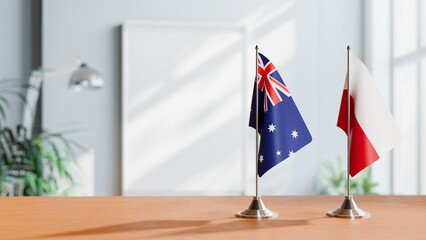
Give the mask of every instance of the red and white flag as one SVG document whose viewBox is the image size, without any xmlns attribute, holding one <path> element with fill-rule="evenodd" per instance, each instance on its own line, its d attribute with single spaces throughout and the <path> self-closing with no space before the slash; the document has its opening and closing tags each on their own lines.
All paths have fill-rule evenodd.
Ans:
<svg viewBox="0 0 426 240">
<path fill-rule="evenodd" d="M 368 166 L 377 160 L 394 147 L 400 142 L 401 136 L 397 128 L 393 118 L 380 93 L 369 71 L 363 63 L 354 55 L 349 50 L 349 77 L 351 106 L 350 133 L 347 132 L 347 116 L 348 106 L 347 101 L 348 87 L 348 73 L 346 76 L 345 86 L 343 92 L 337 124 L 340 128 L 348 134 L 350 145 L 350 175 L 354 176 Z"/>
</svg>

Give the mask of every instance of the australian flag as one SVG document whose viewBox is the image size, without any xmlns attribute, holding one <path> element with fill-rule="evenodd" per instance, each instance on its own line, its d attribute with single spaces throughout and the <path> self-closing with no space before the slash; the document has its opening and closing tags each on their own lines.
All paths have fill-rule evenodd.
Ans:
<svg viewBox="0 0 426 240">
<path fill-rule="evenodd" d="M 312 141 L 311 135 L 288 89 L 272 62 L 259 52 L 258 55 L 258 75 L 257 80 L 258 102 L 258 129 L 260 136 L 260 146 L 258 160 L 258 173 L 260 177 L 270 169 L 287 158 Z M 254 87 L 253 93 L 251 110 L 249 124 L 251 127 L 256 128 L 256 102 L 255 100 L 256 96 Z"/>
</svg>

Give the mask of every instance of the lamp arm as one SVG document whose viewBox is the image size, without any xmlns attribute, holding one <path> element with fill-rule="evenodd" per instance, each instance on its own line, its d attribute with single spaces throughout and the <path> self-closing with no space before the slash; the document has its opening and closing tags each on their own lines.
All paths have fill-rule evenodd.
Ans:
<svg viewBox="0 0 426 240">
<path fill-rule="evenodd" d="M 58 74 L 63 72 L 72 70 L 76 68 L 82 64 L 83 62 L 79 59 L 77 59 L 73 65 L 67 65 L 55 68 L 47 67 L 40 67 L 32 71 L 32 75 L 34 73 L 43 75 L 52 74 Z"/>
<path fill-rule="evenodd" d="M 58 68 L 54 68 L 40 67 L 32 71 L 29 79 L 29 83 L 31 87 L 27 90 L 26 97 L 25 105 L 23 110 L 23 114 L 22 125 L 27 129 L 26 133 L 28 138 L 32 136 L 32 130 L 34 126 L 34 119 L 36 115 L 37 109 L 37 104 L 39 100 L 40 92 L 43 81 L 46 77 L 46 75 L 59 74 L 59 73 L 72 70 L 77 67 L 82 63 L 81 60 L 76 60 L 74 65 L 65 66 Z"/>
<path fill-rule="evenodd" d="M 34 72 L 33 70 L 29 79 L 29 83 L 31 87 L 27 90 L 24 108 L 23 111 L 23 116 L 22 125 L 25 127 L 27 136 L 25 137 L 31 137 L 34 124 L 34 120 L 37 110 L 37 105 L 40 93 L 41 86 L 43 79 L 42 74 L 35 73 L 35 69 Z"/>
<path fill-rule="evenodd" d="M 33 127 L 34 123 L 34 119 L 37 111 L 37 104 L 39 100 L 40 90 L 43 82 L 47 75 L 60 73 L 66 71 L 72 70 L 73 68 L 77 68 L 75 72 L 72 75 L 70 81 L 70 86 L 76 89 L 82 86 L 97 89 L 101 88 L 105 85 L 103 79 L 96 71 L 80 61 L 81 60 L 77 60 L 73 66 L 67 66 L 59 68 L 52 69 L 52 68 L 41 67 L 32 71 L 30 77 L 29 82 L 32 87 L 27 90 L 26 99 L 26 103 L 24 107 L 23 118 L 22 124 L 27 130 L 27 137 L 31 137 Z"/>
</svg>

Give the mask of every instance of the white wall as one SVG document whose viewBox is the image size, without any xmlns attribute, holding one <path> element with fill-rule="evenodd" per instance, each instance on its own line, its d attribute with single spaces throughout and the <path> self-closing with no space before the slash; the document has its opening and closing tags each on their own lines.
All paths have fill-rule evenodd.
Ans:
<svg viewBox="0 0 426 240">
<path fill-rule="evenodd" d="M 426 85 L 423 84 L 426 70 L 426 65 L 422 65 L 422 56 L 426 56 L 422 48 L 422 42 L 425 38 L 420 34 L 426 32 L 425 24 L 421 22 L 424 17 L 425 1 L 398 1 L 378 0 L 366 2 L 366 6 L 368 28 L 365 35 L 366 39 L 366 50 L 369 54 L 368 58 L 373 76 L 380 86 L 380 90 L 392 112 L 402 136 L 402 141 L 390 152 L 385 155 L 373 168 L 373 175 L 375 179 L 379 183 L 378 192 L 385 194 L 424 194 L 426 184 L 424 174 L 426 168 L 423 162 L 425 154 L 425 141 L 423 140 L 426 135 L 424 130 L 425 102 L 424 94 Z"/>
<path fill-rule="evenodd" d="M 366 27 L 364 36 L 365 38 L 365 57 L 366 63 L 375 79 L 380 87 L 379 90 L 390 108 L 392 96 L 391 92 L 391 58 L 390 54 L 391 44 L 390 30 L 391 18 L 390 14 L 391 10 L 391 1 L 384 0 L 366 2 L 365 9 L 365 19 Z M 392 168 L 390 153 L 388 153 L 373 165 L 373 173 L 374 181 L 379 182 L 377 192 L 380 194 L 394 194 L 392 179 L 393 179 Z"/>
<path fill-rule="evenodd" d="M 346 136 L 341 130 L 336 127 L 337 118 L 346 71 L 346 48 L 349 44 L 352 52 L 363 59 L 363 10 L 362 1 L 352 1 L 324 0 L 319 3 L 319 11 L 317 34 L 318 39 L 316 44 L 317 54 L 316 58 L 318 95 L 317 101 L 317 120 L 318 133 L 316 138 L 319 143 L 317 159 L 322 161 L 327 160 L 336 161 L 336 157 L 339 156 L 346 160 Z"/>
<path fill-rule="evenodd" d="M 97 0 L 88 1 L 44 0 L 43 5 L 43 62 L 45 66 L 59 66 L 72 62 L 79 55 L 102 73 L 106 81 L 106 87 L 100 92 L 82 92 L 78 94 L 66 90 L 67 76 L 60 76 L 45 82 L 44 87 L 42 119 L 45 127 L 57 126 L 74 120 L 84 123 L 89 129 L 74 136 L 76 140 L 94 152 L 95 160 L 95 195 L 114 195 L 120 193 L 120 104 L 121 60 L 120 25 L 126 20 L 177 21 L 192 21 L 232 24 L 237 24 L 247 27 L 249 52 L 255 44 L 259 44 L 263 53 L 273 60 L 290 89 L 296 102 L 313 136 L 313 142 L 301 151 L 294 159 L 288 160 L 271 170 L 261 181 L 262 194 L 310 194 L 314 193 L 321 162 L 345 153 L 345 136 L 335 127 L 346 64 L 346 46 L 350 44 L 354 52 L 360 55 L 362 51 L 361 10 L 361 1 L 316 0 L 282 1 L 241 0 L 235 1 L 205 1 L 187 0 L 183 1 Z M 248 151 L 247 155 L 251 160 L 252 153 Z"/>
<path fill-rule="evenodd" d="M 31 26 L 30 22 L 31 10 L 31 5 L 29 0 L 0 0 L 0 78 L 27 79 L 31 71 L 32 56 L 31 53 Z M 22 103 L 15 98 L 10 98 L 11 102 L 11 110 L 9 111 L 7 125 L 13 127 L 18 123 L 20 123 L 22 112 Z"/>
</svg>

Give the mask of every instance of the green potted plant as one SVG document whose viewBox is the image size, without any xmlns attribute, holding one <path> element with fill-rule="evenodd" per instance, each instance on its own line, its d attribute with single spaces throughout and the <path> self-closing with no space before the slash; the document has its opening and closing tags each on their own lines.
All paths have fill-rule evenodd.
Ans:
<svg viewBox="0 0 426 240">
<path fill-rule="evenodd" d="M 338 156 L 336 161 L 328 161 L 324 163 L 323 170 L 324 170 L 320 176 L 320 181 L 319 194 L 346 195 L 347 183 L 347 173 L 346 164 L 343 163 L 343 159 Z M 350 180 L 351 193 L 355 195 L 362 195 L 377 194 L 375 189 L 379 183 L 374 182 L 372 178 L 372 171 L 371 166 L 365 169 L 356 176 Z"/>
<path fill-rule="evenodd" d="M 82 147 L 65 136 L 66 131 L 56 132 L 42 131 L 29 138 L 26 132 L 33 129 L 27 129 L 19 124 L 16 128 L 15 131 L 3 125 L 7 117 L 7 110 L 11 110 L 8 95 L 17 97 L 25 103 L 25 96 L 24 92 L 31 86 L 21 81 L 13 80 L 0 80 L 0 195 L 7 196 L 29 196 L 52 195 L 68 195 L 75 185 L 75 179 L 73 171 L 77 166 L 74 149 Z"/>
</svg>

